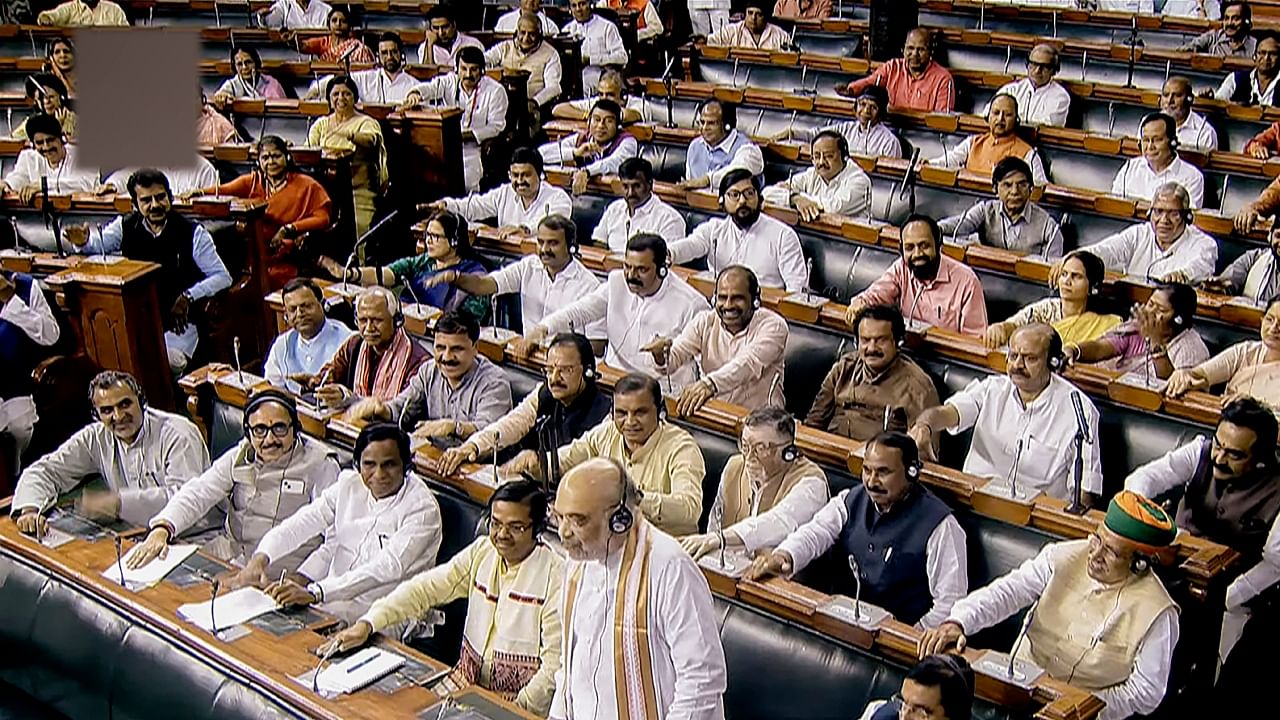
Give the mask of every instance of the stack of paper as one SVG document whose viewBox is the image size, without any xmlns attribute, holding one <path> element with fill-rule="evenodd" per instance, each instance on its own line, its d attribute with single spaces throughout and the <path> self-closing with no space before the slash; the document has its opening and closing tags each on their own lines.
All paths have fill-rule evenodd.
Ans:
<svg viewBox="0 0 1280 720">
<path fill-rule="evenodd" d="M 257 588 L 245 587 L 218 597 L 214 600 L 197 603 L 191 603 L 180 606 L 178 612 L 180 616 L 206 630 L 213 632 L 243 623 L 278 608 L 277 602 Z M 218 628 L 212 627 L 215 620 Z"/>
<path fill-rule="evenodd" d="M 374 647 L 369 647 L 358 652 L 341 662 L 333 664 L 319 674 L 316 684 L 320 692 L 334 694 L 351 693 L 375 682 L 382 677 L 396 670 L 405 663 L 405 657 Z"/>
<path fill-rule="evenodd" d="M 141 545 L 136 545 L 123 555 L 119 563 L 114 562 L 103 572 L 102 576 L 127 588 L 133 590 L 150 587 L 158 583 L 199 548 L 195 545 L 171 545 L 165 558 L 156 558 L 142 567 L 133 570 L 126 566 L 129 559 Z"/>
</svg>

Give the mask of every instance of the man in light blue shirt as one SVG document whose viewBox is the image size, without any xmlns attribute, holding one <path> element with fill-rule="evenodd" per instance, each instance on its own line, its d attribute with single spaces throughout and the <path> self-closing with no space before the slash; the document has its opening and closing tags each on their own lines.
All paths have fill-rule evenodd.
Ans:
<svg viewBox="0 0 1280 720">
<path fill-rule="evenodd" d="M 303 385 L 311 386 L 315 375 L 333 356 L 341 345 L 354 333 L 351 329 L 338 321 L 326 318 L 324 311 L 322 290 L 309 278 L 295 278 L 287 283 L 282 290 L 285 317 L 291 329 L 276 338 L 271 347 L 264 368 L 266 379 L 272 384 L 298 394 L 304 390 Z"/>
<path fill-rule="evenodd" d="M 712 98 L 703 101 L 697 108 L 694 124 L 700 135 L 689 145 L 686 158 L 685 179 L 678 183 L 677 187 L 684 189 L 718 188 L 722 177 L 732 169 L 746 169 L 753 175 L 762 175 L 764 171 L 764 160 L 760 149 L 747 135 L 736 131 L 736 109 L 734 105 Z"/>
</svg>

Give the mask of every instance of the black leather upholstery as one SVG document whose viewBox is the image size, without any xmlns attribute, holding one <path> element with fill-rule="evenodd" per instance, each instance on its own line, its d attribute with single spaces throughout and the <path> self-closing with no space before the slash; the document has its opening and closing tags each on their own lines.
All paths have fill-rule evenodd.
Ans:
<svg viewBox="0 0 1280 720">
<path fill-rule="evenodd" d="M 477 535 L 477 530 L 484 518 L 484 508 L 455 489 L 432 482 L 427 483 L 435 496 L 440 509 L 443 536 L 438 556 L 438 563 L 445 562 L 471 543 Z M 468 601 L 464 598 L 450 603 L 442 609 L 446 618 L 446 623 L 436 626 L 432 637 L 414 641 L 413 646 L 444 662 L 455 663 L 458 657 Z"/>
</svg>

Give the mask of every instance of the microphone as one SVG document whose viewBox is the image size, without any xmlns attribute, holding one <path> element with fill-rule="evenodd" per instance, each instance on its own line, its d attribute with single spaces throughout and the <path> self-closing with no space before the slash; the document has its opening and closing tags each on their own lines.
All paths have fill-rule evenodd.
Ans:
<svg viewBox="0 0 1280 720">
<path fill-rule="evenodd" d="M 1023 620 L 1021 627 L 1009 654 L 1006 672 L 1007 677 L 1011 679 L 1015 679 L 1015 661 L 1016 655 L 1022 643 L 1026 636 L 1038 605 L 1038 600 L 1027 612 Z"/>
<path fill-rule="evenodd" d="M 1092 441 L 1089 436 L 1089 427 L 1084 413 L 1079 391 L 1071 392 L 1071 399 L 1077 422 L 1079 434 L 1083 437 L 1084 442 L 1091 443 Z"/>
<path fill-rule="evenodd" d="M 908 312 L 904 317 L 904 320 L 908 323 L 912 323 L 914 311 L 919 300 L 922 295 L 925 288 L 921 283 L 913 298 L 911 307 Z"/>
<path fill-rule="evenodd" d="M 803 290 L 803 294 L 805 302 L 812 302 L 812 295 L 811 288 L 813 264 L 813 257 L 808 257 L 805 262 L 806 266 L 806 281 Z"/>
<path fill-rule="evenodd" d="M 776 389 L 781 379 L 781 373 L 776 371 L 770 385 L 766 401 L 766 407 L 773 407 L 773 400 Z"/>
<path fill-rule="evenodd" d="M 493 479 L 495 487 L 499 486 L 498 445 L 499 438 L 495 432 L 494 446 L 492 452 L 492 467 Z"/>
<path fill-rule="evenodd" d="M 126 582 L 122 562 L 122 540 L 119 534 L 113 532 L 113 539 L 115 551 L 117 568 L 119 573 L 121 587 L 127 590 L 128 586 Z"/>
<path fill-rule="evenodd" d="M 862 586 L 861 582 L 859 565 L 854 555 L 850 554 L 847 557 L 848 566 L 853 577 L 855 586 L 854 605 L 855 622 L 860 624 L 863 617 L 860 606 L 860 598 Z"/>
<path fill-rule="evenodd" d="M 402 406 L 398 415 L 396 423 L 397 427 L 403 430 L 403 421 L 409 405 L 409 401 L 407 399 Z"/>
<path fill-rule="evenodd" d="M 850 293 L 850 300 L 854 296 L 853 287 L 856 267 L 863 253 L 864 248 L 859 245 L 854 250 L 851 256 L 849 267 L 846 273 L 846 287 Z"/>
<path fill-rule="evenodd" d="M 666 67 L 662 76 L 662 80 L 665 90 L 666 109 L 667 115 L 666 127 L 671 128 L 677 127 L 673 118 L 673 80 L 672 72 L 679 55 L 671 55 Z"/>
<path fill-rule="evenodd" d="M 220 582 L 216 577 L 211 579 L 211 594 L 209 606 L 210 613 L 211 629 L 212 634 L 216 637 L 220 634 L 217 626 L 215 612 L 215 603 L 218 592 L 220 588 Z"/>
<path fill-rule="evenodd" d="M 1024 439 L 1020 438 L 1017 443 L 1013 461 L 1008 478 L 1010 489 L 1010 494 L 1013 499 L 1018 496 L 1016 483 L 1018 470 L 1018 466 L 1020 462 L 1020 456 L 1024 446 Z"/>
<path fill-rule="evenodd" d="M 54 237 L 58 257 L 67 257 L 62 241 L 59 220 L 50 200 L 48 175 L 41 175 L 41 184 L 42 214 L 44 215 L 47 227 L 51 227 Z"/>
<path fill-rule="evenodd" d="M 920 149 L 918 146 L 913 148 L 912 154 L 909 161 L 909 165 L 897 192 L 897 197 L 901 199 L 905 198 L 908 188 L 914 190 L 918 166 L 920 158 Z M 915 202 L 912 202 L 913 207 Z"/>
<path fill-rule="evenodd" d="M 1075 455 L 1073 466 L 1073 473 L 1071 502 L 1065 510 L 1069 513 L 1082 516 L 1087 509 L 1083 501 L 1083 447 L 1085 443 L 1092 443 L 1079 392 L 1074 390 L 1071 394 L 1071 399 L 1077 422 L 1077 432 L 1074 437 Z M 1144 364 L 1150 364 L 1149 358 L 1144 358 Z"/>
<path fill-rule="evenodd" d="M 238 382 L 243 390 L 244 388 L 244 378 L 243 376 L 240 355 L 241 343 L 238 335 L 233 337 L 233 356 L 236 368 Z"/>
<path fill-rule="evenodd" d="M 338 650 L 338 646 L 335 645 L 321 655 L 320 661 L 318 662 L 312 677 L 312 689 L 315 694 L 320 695 L 318 684 L 318 677 L 322 667 Z"/>
<path fill-rule="evenodd" d="M 28 75 L 25 79 L 25 83 L 27 87 L 28 91 L 32 90 L 36 91 L 30 94 L 38 95 L 39 99 L 43 101 L 49 94 L 47 89 L 32 76 Z"/>
<path fill-rule="evenodd" d="M 359 250 L 368 239 L 379 229 L 390 220 L 399 214 L 399 208 L 391 212 L 385 217 L 371 227 L 364 234 L 357 238 L 347 261 L 344 265 L 343 280 L 343 288 L 345 293 L 347 287 L 347 279 L 350 269 L 354 263 Z"/>
</svg>

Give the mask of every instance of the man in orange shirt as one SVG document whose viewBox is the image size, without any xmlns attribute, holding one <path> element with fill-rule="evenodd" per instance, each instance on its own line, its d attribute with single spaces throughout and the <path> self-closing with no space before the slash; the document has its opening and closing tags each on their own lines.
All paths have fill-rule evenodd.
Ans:
<svg viewBox="0 0 1280 720">
<path fill-rule="evenodd" d="M 907 34 L 902 58 L 892 60 L 883 64 L 870 75 L 845 85 L 836 85 L 836 91 L 843 96 L 857 97 L 865 87 L 872 85 L 883 85 L 888 92 L 890 106 L 937 112 L 949 112 L 954 109 L 956 92 L 953 78 L 949 71 L 931 59 L 931 34 L 925 28 L 915 28 Z"/>
</svg>

